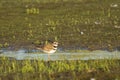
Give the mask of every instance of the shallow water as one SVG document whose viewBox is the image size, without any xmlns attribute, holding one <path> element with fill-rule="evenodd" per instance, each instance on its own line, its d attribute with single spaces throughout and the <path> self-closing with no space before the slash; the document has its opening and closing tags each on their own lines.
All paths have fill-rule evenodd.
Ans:
<svg viewBox="0 0 120 80">
<path fill-rule="evenodd" d="M 112 52 L 99 50 L 92 51 L 86 50 L 80 50 L 77 52 L 75 52 L 71 51 L 73 52 L 67 51 L 58 51 L 55 53 L 51 55 L 50 56 L 50 60 L 84 60 L 99 59 L 120 59 L 120 51 L 116 51 L 118 50 Z M 21 49 L 16 51 L 8 50 L 0 50 L 1 54 L 0 55 L 1 56 L 12 58 L 15 58 L 17 60 L 32 59 L 48 60 L 48 55 L 45 53 L 35 50 L 33 50 L 29 51 L 24 49 Z"/>
</svg>

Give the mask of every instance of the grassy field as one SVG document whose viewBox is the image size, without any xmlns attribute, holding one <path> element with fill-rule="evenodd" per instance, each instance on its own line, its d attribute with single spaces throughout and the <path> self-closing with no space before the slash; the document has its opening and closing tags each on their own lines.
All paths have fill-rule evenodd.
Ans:
<svg viewBox="0 0 120 80">
<path fill-rule="evenodd" d="M 0 79 L 3 80 L 7 80 L 11 79 L 12 80 L 40 80 L 38 79 L 47 80 L 80 80 L 89 80 L 93 78 L 96 80 L 119 80 L 120 78 L 120 61 L 118 60 L 98 60 L 80 61 L 66 61 L 68 60 L 60 61 L 47 61 L 47 62 L 39 60 L 26 60 L 18 61 L 13 59 L 13 60 L 8 59 L 8 58 L 3 57 L 1 58 L 0 59 L 0 65 L 1 63 L 0 70 Z"/>
<path fill-rule="evenodd" d="M 0 0 L 0 48 L 6 48 L 10 47 L 19 48 L 27 48 L 31 49 L 32 47 L 32 42 L 39 43 L 41 43 L 49 39 L 54 41 L 54 40 L 59 42 L 59 47 L 64 49 L 87 48 L 90 50 L 102 49 L 106 49 L 110 51 L 112 51 L 116 48 L 120 49 L 120 0 Z M 49 61 L 47 62 L 39 60 L 25 60 L 19 61 L 12 59 L 12 60 L 1 56 L 0 61 L 0 80 L 40 80 L 38 79 L 45 80 L 88 80 L 92 79 L 101 80 L 120 80 L 120 61 L 118 60 L 100 60 L 80 61 L 81 60 L 75 61 L 66 61 L 68 60 L 60 61 Z"/>
<path fill-rule="evenodd" d="M 50 39 L 59 41 L 61 47 L 65 48 L 72 47 L 86 47 L 91 50 L 98 49 L 107 49 L 112 50 L 120 44 L 120 1 L 118 0 L 100 0 L 102 1 L 96 0 L 76 0 L 78 1 L 70 0 L 43 0 L 45 1 L 39 0 L 34 1 L 30 0 L 14 0 L 8 1 L 10 0 L 1 0 L 0 3 L 0 32 L 0 47 L 14 46 L 15 47 L 28 46 L 26 47 L 30 48 L 32 42 L 41 42 Z"/>
</svg>

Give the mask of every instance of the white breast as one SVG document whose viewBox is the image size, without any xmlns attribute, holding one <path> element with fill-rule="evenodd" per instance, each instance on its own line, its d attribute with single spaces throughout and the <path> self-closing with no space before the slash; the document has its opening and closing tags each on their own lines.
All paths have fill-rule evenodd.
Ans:
<svg viewBox="0 0 120 80">
<path fill-rule="evenodd" d="M 51 50 L 49 51 L 42 51 L 46 53 L 52 54 L 56 52 L 56 50 Z"/>
</svg>

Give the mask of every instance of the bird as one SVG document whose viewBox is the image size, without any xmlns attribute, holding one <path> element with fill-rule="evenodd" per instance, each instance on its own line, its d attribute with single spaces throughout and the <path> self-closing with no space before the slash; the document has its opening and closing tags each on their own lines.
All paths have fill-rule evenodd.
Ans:
<svg viewBox="0 0 120 80">
<path fill-rule="evenodd" d="M 58 46 L 58 42 L 57 41 L 51 42 L 53 41 L 48 41 L 42 45 L 38 45 L 34 47 L 36 47 L 36 49 L 48 54 L 48 58 L 50 61 L 50 55 L 56 52 Z"/>
</svg>

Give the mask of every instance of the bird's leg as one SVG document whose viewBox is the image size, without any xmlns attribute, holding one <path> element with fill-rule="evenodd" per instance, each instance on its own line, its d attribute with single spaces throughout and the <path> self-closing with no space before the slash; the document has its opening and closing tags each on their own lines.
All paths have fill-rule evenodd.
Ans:
<svg viewBox="0 0 120 80">
<path fill-rule="evenodd" d="M 48 62 L 50 59 L 50 54 L 48 54 Z"/>
</svg>

